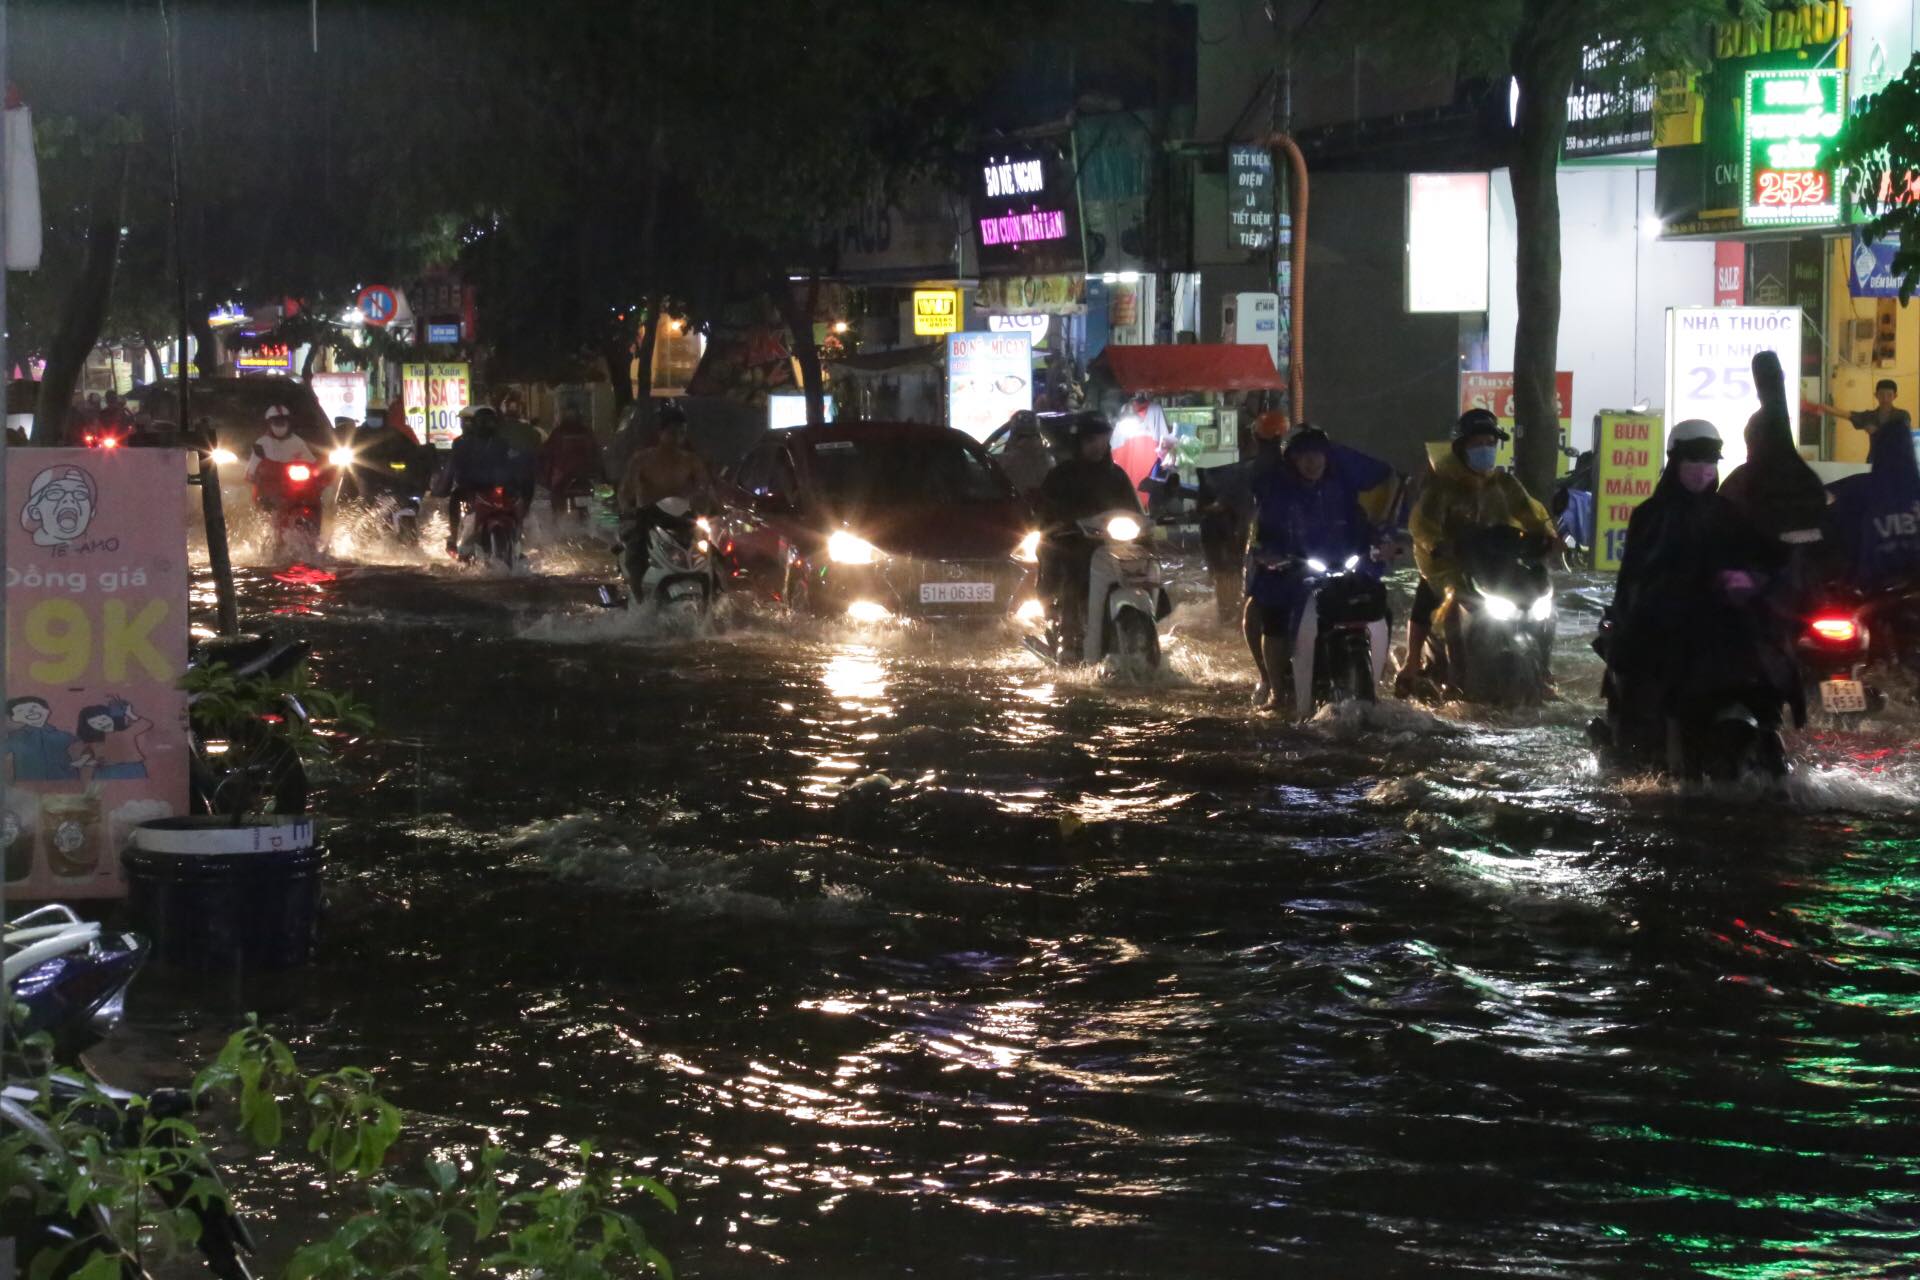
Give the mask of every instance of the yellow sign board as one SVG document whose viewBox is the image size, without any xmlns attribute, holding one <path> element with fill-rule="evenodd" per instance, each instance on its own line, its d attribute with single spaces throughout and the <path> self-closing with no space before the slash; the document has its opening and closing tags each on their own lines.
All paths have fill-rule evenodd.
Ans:
<svg viewBox="0 0 1920 1280">
<path fill-rule="evenodd" d="M 1593 567 L 1605 571 L 1618 571 L 1625 550 L 1628 524 L 1636 507 L 1654 492 L 1664 463 L 1663 426 L 1661 415 L 1605 412 L 1598 415 L 1595 441 Z"/>
<path fill-rule="evenodd" d="M 933 336 L 958 332 L 960 294 L 957 290 L 915 290 L 912 295 L 913 311 L 913 333 L 918 336 Z"/>
</svg>

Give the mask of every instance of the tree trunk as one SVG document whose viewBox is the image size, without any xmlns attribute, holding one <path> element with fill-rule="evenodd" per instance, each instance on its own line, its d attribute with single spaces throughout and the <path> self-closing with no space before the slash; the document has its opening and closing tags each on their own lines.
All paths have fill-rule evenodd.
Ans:
<svg viewBox="0 0 1920 1280">
<path fill-rule="evenodd" d="M 47 363 L 36 402 L 34 436 L 36 443 L 65 444 L 67 417 L 86 359 L 98 341 L 109 306 L 120 242 L 128 161 L 123 155 L 113 184 L 102 188 L 95 201 L 81 272 L 67 297 L 58 326 L 49 347 Z"/>
<path fill-rule="evenodd" d="M 194 348 L 194 364 L 200 376 L 204 378 L 215 377 L 217 370 L 216 346 L 213 330 L 209 319 L 210 304 L 203 298 L 195 304 L 188 317 L 188 323 Z M 181 359 L 185 361 L 185 351 Z"/>
<path fill-rule="evenodd" d="M 623 333 L 608 338 L 602 345 L 601 353 L 612 390 L 615 418 L 635 399 L 631 371 L 632 350 Z"/>
<path fill-rule="evenodd" d="M 1517 316 L 1514 355 L 1515 472 L 1528 491 L 1543 500 L 1553 485 L 1560 442 L 1555 380 L 1561 305 L 1561 232 L 1556 170 L 1567 126 L 1566 101 L 1578 63 L 1580 48 L 1561 49 L 1541 33 L 1540 4 L 1535 3 L 1513 46 L 1513 68 L 1520 92 L 1510 167 L 1516 219 L 1516 290 Z"/>
<path fill-rule="evenodd" d="M 792 353 L 800 366 L 809 426 L 825 424 L 823 371 L 818 348 L 813 336 L 813 318 L 818 303 L 819 280 L 816 274 L 809 278 L 804 304 L 797 295 L 791 282 L 782 275 L 775 275 L 769 289 L 771 298 L 789 329 Z"/>
<path fill-rule="evenodd" d="M 655 293 L 645 299 L 647 320 L 644 327 L 639 333 L 635 351 L 636 370 L 634 379 L 635 395 L 644 407 L 650 405 L 653 387 L 653 368 L 660 329 L 665 320 L 662 310 L 665 298 Z"/>
</svg>

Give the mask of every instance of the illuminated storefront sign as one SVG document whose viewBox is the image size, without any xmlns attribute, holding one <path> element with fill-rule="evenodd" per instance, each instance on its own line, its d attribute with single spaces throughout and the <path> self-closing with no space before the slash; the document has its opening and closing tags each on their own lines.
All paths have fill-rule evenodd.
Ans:
<svg viewBox="0 0 1920 1280">
<path fill-rule="evenodd" d="M 915 290 L 912 295 L 913 311 L 913 333 L 918 336 L 930 336 L 956 332 L 958 328 L 959 296 L 955 290 Z"/>
<path fill-rule="evenodd" d="M 290 373 L 292 366 L 292 351 L 286 344 L 263 344 L 236 352 L 234 359 L 236 371 L 246 373 Z"/>
<path fill-rule="evenodd" d="M 1845 72 L 1837 69 L 1748 72 L 1746 80 L 1743 144 L 1743 220 L 1748 223 L 1830 223 L 1838 220 L 1839 210 L 1833 160 L 1835 141 L 1845 118 L 1844 94 Z"/>
<path fill-rule="evenodd" d="M 972 193 L 972 207 L 982 273 L 1004 275 L 1083 270 L 1077 192 L 1071 168 L 1053 148 L 1035 147 L 1029 150 L 992 152 L 980 158 Z"/>
<path fill-rule="evenodd" d="M 1413 313 L 1480 312 L 1488 309 L 1489 174 L 1482 172 L 1453 174 L 1412 174 L 1408 175 L 1407 282 L 1406 309 Z"/>
</svg>

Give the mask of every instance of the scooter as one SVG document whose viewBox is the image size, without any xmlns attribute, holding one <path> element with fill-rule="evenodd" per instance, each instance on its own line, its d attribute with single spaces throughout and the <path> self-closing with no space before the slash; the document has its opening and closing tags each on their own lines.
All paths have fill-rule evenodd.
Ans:
<svg viewBox="0 0 1920 1280">
<path fill-rule="evenodd" d="M 276 563 L 288 558 L 312 558 L 318 555 L 323 493 L 327 468 L 303 462 L 281 463 L 263 459 L 258 463 L 253 480 L 253 492 L 256 505 L 267 518 L 270 536 L 269 558 Z"/>
<path fill-rule="evenodd" d="M 1808 708 L 1843 725 L 1883 709 L 1885 698 L 1867 682 L 1867 668 L 1871 653 L 1871 631 L 1867 604 L 1858 598 L 1836 592 L 1828 594 L 1804 616 L 1794 644 Z"/>
<path fill-rule="evenodd" d="M 654 519 L 642 544 L 630 530 L 620 553 L 622 570 L 628 588 L 630 605 L 634 603 L 659 613 L 676 612 L 700 618 L 709 610 L 721 584 L 712 554 L 711 525 L 706 517 L 693 515 L 690 502 L 678 497 L 664 499 L 654 507 Z"/>
<path fill-rule="evenodd" d="M 1773 784 L 1791 771 L 1783 736 L 1783 710 L 1790 701 L 1767 675 L 1770 666 L 1758 652 L 1753 662 L 1724 664 L 1715 670 L 1718 678 L 1661 709 L 1635 711 L 1627 705 L 1633 694 L 1612 662 L 1617 622 L 1610 609 L 1603 615 L 1592 647 L 1609 663 L 1601 685 L 1608 713 L 1588 726 L 1588 736 L 1604 767 L 1656 770 L 1689 781 L 1734 782 L 1751 779 Z M 1796 721 L 1803 716 L 1796 706 Z"/>
<path fill-rule="evenodd" d="M 0 1138 L 19 1138 L 48 1155 L 67 1156 L 71 1147 L 57 1130 L 71 1124 L 88 1126 L 109 1159 L 116 1143 L 175 1146 L 179 1139 L 166 1127 L 116 1131 L 114 1121 L 138 1126 L 137 1110 L 163 1122 L 190 1114 L 192 1098 L 179 1090 L 155 1090 L 141 1099 L 104 1083 L 79 1067 L 81 1053 L 107 1037 L 121 1022 L 126 992 L 145 960 L 148 944 L 134 934 L 106 934 L 99 924 L 81 920 L 71 909 L 55 903 L 14 919 L 4 929 L 4 978 L 18 1014 L 3 1033 L 7 1078 L 0 1086 Z M 42 1186 L 45 1196 L 0 1196 L 0 1237 L 12 1241 L 10 1259 L 25 1274 L 70 1274 L 93 1253 L 88 1241 L 111 1238 L 113 1226 L 106 1203 L 76 1205 Z M 195 1243 L 209 1272 L 223 1280 L 252 1280 L 243 1255 L 257 1251 L 249 1230 L 232 1208 L 215 1169 L 202 1151 L 186 1150 L 176 1167 L 156 1171 L 147 1188 L 169 1208 L 184 1209 L 196 1219 Z M 51 1065 L 24 1075 L 30 1037 L 44 1035 L 52 1044 Z M 109 1274 L 145 1278 L 147 1272 L 113 1267 Z"/>
<path fill-rule="evenodd" d="M 458 556 L 462 563 L 471 563 L 477 558 L 482 558 L 512 570 L 519 564 L 522 519 L 519 502 L 511 490 L 504 486 L 492 486 L 474 491 L 463 518 L 458 545 Z"/>
<path fill-rule="evenodd" d="M 210 815 L 240 811 L 295 816 L 306 813 L 309 787 L 303 763 L 288 730 L 305 726 L 309 714 L 298 697 L 289 692 L 278 698 L 272 712 L 235 722 L 214 718 L 200 694 L 189 699 L 189 795 L 193 813 Z M 195 644 L 188 661 L 191 667 L 220 666 L 231 669 L 237 679 L 284 679 L 300 668 L 311 648 L 305 641 L 282 641 L 269 636 L 217 637 Z"/>
<path fill-rule="evenodd" d="M 1053 665 L 1097 664 L 1110 658 L 1129 674 L 1142 675 L 1157 668 L 1162 655 L 1157 624 L 1171 613 L 1171 603 L 1162 583 L 1160 565 L 1150 550 L 1139 541 L 1144 530 L 1141 518 L 1134 512 L 1115 511 L 1080 521 L 1070 536 L 1094 543 L 1085 579 L 1085 606 L 1076 632 L 1069 629 L 1060 601 L 1040 601 L 1035 590 L 1029 589 L 1015 619 L 1035 628 L 1022 638 L 1026 649 Z M 1063 591 L 1081 589 L 1077 583 L 1062 584 Z"/>
<path fill-rule="evenodd" d="M 592 482 L 587 476 L 580 476 L 562 482 L 553 496 L 559 503 L 558 515 L 562 521 L 581 526 L 587 525 L 591 521 L 594 487 Z"/>
<path fill-rule="evenodd" d="M 418 544 L 424 501 L 432 473 L 431 447 L 422 447 L 411 456 L 395 457 L 391 448 L 379 451 L 386 456 L 363 456 L 350 446 L 335 448 L 330 460 L 341 469 L 343 480 L 340 497 L 342 502 L 354 501 L 376 514 L 384 527 L 398 543 L 408 546 Z"/>
<path fill-rule="evenodd" d="M 1544 700 L 1551 691 L 1550 661 L 1556 627 L 1554 594 L 1543 548 L 1518 529 L 1503 527 L 1476 531 L 1465 546 L 1466 588 L 1448 590 L 1430 639 L 1429 657 L 1440 682 L 1466 701 L 1495 706 L 1532 705 Z"/>
<path fill-rule="evenodd" d="M 1362 556 L 1354 555 L 1335 567 L 1315 558 L 1256 561 L 1261 571 L 1304 574 L 1310 599 L 1296 632 L 1292 662 L 1296 713 L 1305 718 L 1324 705 L 1353 701 L 1372 703 L 1387 660 L 1389 641 L 1386 590 L 1379 578 L 1362 571 Z"/>
</svg>

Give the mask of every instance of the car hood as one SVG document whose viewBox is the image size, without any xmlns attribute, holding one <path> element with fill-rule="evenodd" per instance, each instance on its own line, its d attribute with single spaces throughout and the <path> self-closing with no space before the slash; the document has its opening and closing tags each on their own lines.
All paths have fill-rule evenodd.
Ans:
<svg viewBox="0 0 1920 1280">
<path fill-rule="evenodd" d="M 846 517 L 843 526 L 889 555 L 922 559 L 988 559 L 1009 556 L 1026 532 L 1026 518 L 1015 503 L 970 507 L 921 507 L 877 508 Z"/>
</svg>

